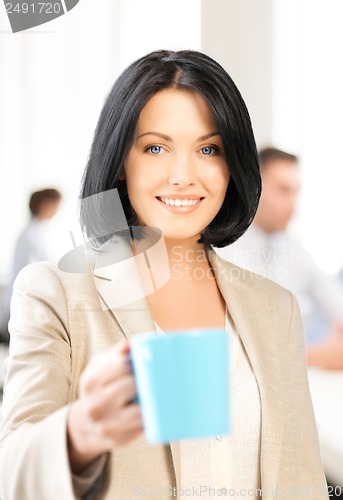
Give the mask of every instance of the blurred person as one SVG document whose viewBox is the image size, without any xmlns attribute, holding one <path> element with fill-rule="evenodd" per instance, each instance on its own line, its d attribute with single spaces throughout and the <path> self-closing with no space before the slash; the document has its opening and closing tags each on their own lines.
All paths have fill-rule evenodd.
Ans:
<svg viewBox="0 0 343 500">
<path fill-rule="evenodd" d="M 343 369 L 342 325 L 343 321 L 343 288 L 338 282 L 323 273 L 318 267 L 309 253 L 305 250 L 300 241 L 289 234 L 288 227 L 295 212 L 300 186 L 298 159 L 295 155 L 270 147 L 259 152 L 262 181 L 262 193 L 258 209 L 252 225 L 240 239 L 230 246 L 216 249 L 220 256 L 236 264 L 269 278 L 291 290 L 298 299 L 304 322 L 307 344 L 308 364 L 328 369 Z"/>
<path fill-rule="evenodd" d="M 30 196 L 29 206 L 31 218 L 28 224 L 18 237 L 15 247 L 12 269 L 12 283 L 22 268 L 31 263 L 52 259 L 53 252 L 50 229 L 50 222 L 57 212 L 59 208 L 61 200 L 61 194 L 57 189 L 50 188 L 35 192 Z"/>
<path fill-rule="evenodd" d="M 5 290 L 2 306 L 2 325 L 1 340 L 6 342 L 8 339 L 7 325 L 9 317 L 10 299 L 11 299 L 13 283 L 20 270 L 28 264 L 41 261 L 52 260 L 54 256 L 54 239 L 51 230 L 51 220 L 55 215 L 59 208 L 61 200 L 61 193 L 56 189 L 52 188 L 48 188 L 32 193 L 29 200 L 30 220 L 17 239 L 15 246 L 10 276 L 8 283 Z"/>
</svg>

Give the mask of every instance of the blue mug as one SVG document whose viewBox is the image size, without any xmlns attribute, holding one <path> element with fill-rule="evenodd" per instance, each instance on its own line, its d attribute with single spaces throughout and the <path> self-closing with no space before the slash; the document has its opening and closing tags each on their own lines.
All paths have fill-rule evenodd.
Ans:
<svg viewBox="0 0 343 500">
<path fill-rule="evenodd" d="M 212 329 L 198 329 L 179 331 L 166 331 L 164 335 L 159 335 L 155 332 L 148 332 L 135 335 L 131 339 L 131 360 L 137 388 L 137 397 L 141 407 L 145 436 L 149 444 L 166 443 L 176 440 L 202 438 L 228 434 L 230 430 L 229 419 L 229 355 L 228 334 L 224 329 L 214 328 Z"/>
</svg>

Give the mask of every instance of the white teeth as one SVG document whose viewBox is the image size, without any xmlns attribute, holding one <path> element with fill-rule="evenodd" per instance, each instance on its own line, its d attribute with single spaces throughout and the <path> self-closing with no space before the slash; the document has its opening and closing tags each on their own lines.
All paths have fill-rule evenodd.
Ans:
<svg viewBox="0 0 343 500">
<path fill-rule="evenodd" d="M 196 204 L 201 201 L 200 199 L 186 200 L 176 199 L 160 198 L 160 200 L 169 205 L 176 206 L 192 206 Z"/>
</svg>

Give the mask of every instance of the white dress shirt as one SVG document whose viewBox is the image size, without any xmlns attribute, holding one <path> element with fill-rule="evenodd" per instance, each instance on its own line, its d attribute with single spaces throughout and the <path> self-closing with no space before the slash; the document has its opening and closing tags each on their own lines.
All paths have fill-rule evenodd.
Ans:
<svg viewBox="0 0 343 500">
<path fill-rule="evenodd" d="M 254 223 L 242 237 L 230 246 L 214 249 L 220 256 L 244 268 L 266 277 L 276 282 L 292 291 L 298 300 L 303 317 L 307 341 L 311 342 L 319 340 L 326 335 L 330 326 L 328 322 L 335 321 L 343 322 L 343 288 L 337 281 L 323 273 L 318 267 L 311 256 L 304 248 L 300 242 L 285 231 L 268 234 L 261 229 Z"/>
<path fill-rule="evenodd" d="M 54 250 L 54 235 L 51 228 L 51 219 L 38 220 L 37 218 L 33 217 L 29 223 L 19 236 L 16 243 L 12 269 L 12 281 L 13 281 L 21 269 L 30 263 L 49 260 L 53 259 L 55 255 Z"/>
<path fill-rule="evenodd" d="M 10 313 L 10 302 L 12 294 L 12 288 L 16 277 L 22 268 L 34 262 L 55 260 L 56 254 L 56 248 L 57 238 L 52 228 L 50 219 L 40 220 L 33 216 L 29 223 L 20 234 L 16 242 L 11 269 L 8 282 L 4 292 L 4 296 L 0 305 L 1 326 L 6 328 Z"/>
<path fill-rule="evenodd" d="M 260 486 L 260 448 L 261 406 L 257 383 L 245 350 L 229 315 L 226 309 L 226 319 L 225 328 L 229 336 L 230 368 L 230 391 L 231 433 L 227 436 L 179 441 L 181 465 L 181 482 L 178 486 L 178 498 L 200 495 L 204 498 L 210 498 L 216 496 L 246 496 L 250 498 L 260 498 L 259 492 Z M 156 328 L 160 335 L 165 333 L 155 321 Z M 189 472 L 197 470 L 196 476 Z"/>
</svg>

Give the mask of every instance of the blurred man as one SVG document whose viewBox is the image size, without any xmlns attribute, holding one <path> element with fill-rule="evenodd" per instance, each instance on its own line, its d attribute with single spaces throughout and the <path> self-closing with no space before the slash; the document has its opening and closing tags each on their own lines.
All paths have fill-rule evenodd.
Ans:
<svg viewBox="0 0 343 500">
<path fill-rule="evenodd" d="M 302 311 L 308 347 L 308 364 L 330 369 L 343 369 L 343 287 L 321 272 L 310 255 L 297 240 L 288 233 L 287 229 L 294 213 L 300 187 L 298 161 L 296 156 L 273 148 L 266 148 L 259 153 L 262 181 L 262 194 L 258 210 L 252 225 L 238 241 L 228 247 L 216 250 L 222 257 L 279 283 L 292 291 L 296 296 Z"/>
<path fill-rule="evenodd" d="M 12 268 L 12 282 L 20 270 L 25 266 L 33 262 L 49 260 L 53 254 L 53 249 L 51 248 L 50 221 L 58 211 L 61 199 L 61 194 L 55 189 L 46 189 L 33 193 L 30 198 L 29 206 L 31 214 L 31 219 L 29 223 L 19 236 L 16 243 Z"/>
<path fill-rule="evenodd" d="M 6 289 L 2 307 L 2 314 L 3 318 L 2 325 L 2 332 L 0 340 L 4 341 L 8 340 L 7 326 L 9 315 L 9 309 L 12 292 L 13 283 L 17 275 L 22 268 L 31 263 L 40 261 L 51 260 L 54 256 L 54 239 L 51 233 L 50 221 L 58 211 L 61 200 L 61 195 L 59 191 L 55 189 L 46 189 L 32 193 L 30 198 L 29 205 L 31 216 L 30 221 L 18 237 L 15 247 L 10 278 Z"/>
</svg>

